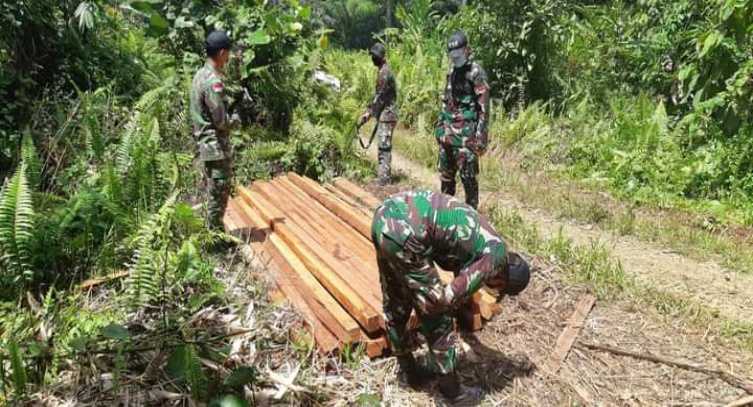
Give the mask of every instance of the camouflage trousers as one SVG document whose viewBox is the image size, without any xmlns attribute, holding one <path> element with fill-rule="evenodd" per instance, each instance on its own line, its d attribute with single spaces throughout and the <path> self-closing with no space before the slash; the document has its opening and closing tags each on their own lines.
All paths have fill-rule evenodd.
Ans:
<svg viewBox="0 0 753 407">
<path fill-rule="evenodd" d="M 432 268 L 430 272 L 424 274 L 419 271 L 409 271 L 396 265 L 394 261 L 381 253 L 377 254 L 383 298 L 383 308 L 386 320 L 387 335 L 393 354 L 399 356 L 411 353 L 416 345 L 416 341 L 409 329 L 408 322 L 412 311 L 415 310 L 420 321 L 419 331 L 427 341 L 430 351 L 429 358 L 431 370 L 439 374 L 448 374 L 454 372 L 457 361 L 457 353 L 456 349 L 457 335 L 454 329 L 454 317 L 448 310 L 440 312 L 428 312 L 419 304 L 426 300 L 421 297 L 425 291 L 440 290 L 444 287 L 436 271 Z"/>
<path fill-rule="evenodd" d="M 438 168 L 440 173 L 441 187 L 441 192 L 449 195 L 454 196 L 456 191 L 456 176 L 459 170 L 461 181 L 463 184 L 466 197 L 466 203 L 476 209 L 478 209 L 479 199 L 479 190 L 477 176 L 479 172 L 479 160 L 477 154 L 466 147 L 458 147 L 439 144 Z"/>
<path fill-rule="evenodd" d="M 378 176 L 379 182 L 385 184 L 390 182 L 391 178 L 391 165 L 392 137 L 395 126 L 395 122 L 379 122 L 377 125 L 377 136 L 379 140 L 378 149 Z"/>
<path fill-rule="evenodd" d="M 387 336 L 393 352 L 397 356 L 409 354 L 415 347 L 416 342 L 407 324 L 412 311 L 415 311 L 420 321 L 419 331 L 427 340 L 430 350 L 430 368 L 437 373 L 446 374 L 454 371 L 457 359 L 456 345 L 457 335 L 454 329 L 454 320 L 449 308 L 441 303 L 444 287 L 432 262 L 423 256 L 416 255 L 385 235 L 381 237 L 375 235 L 382 230 L 372 229 L 372 239 L 376 250 L 383 300 L 383 309 L 386 321 Z M 388 207 L 383 205 L 376 211 L 373 225 L 382 224 L 386 221 L 385 211 L 390 211 Z"/>
<path fill-rule="evenodd" d="M 205 186 L 205 191 L 207 195 L 206 209 L 207 217 L 207 227 L 211 229 L 223 229 L 223 220 L 225 212 L 231 192 L 233 173 L 231 159 L 225 157 L 225 159 L 213 161 L 202 161 Z"/>
</svg>

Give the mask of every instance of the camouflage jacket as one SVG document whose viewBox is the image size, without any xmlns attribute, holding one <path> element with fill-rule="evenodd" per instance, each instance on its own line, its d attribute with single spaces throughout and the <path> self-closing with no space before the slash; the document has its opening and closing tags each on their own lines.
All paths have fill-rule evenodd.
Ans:
<svg viewBox="0 0 753 407">
<path fill-rule="evenodd" d="M 443 269 L 455 272 L 455 279 L 431 300 L 437 304 L 451 308 L 463 303 L 489 279 L 498 278 L 506 261 L 506 245 L 487 220 L 471 207 L 447 195 L 424 190 L 415 190 L 399 193 L 387 199 L 377 211 L 381 216 L 375 218 L 372 228 L 372 236 L 377 247 L 393 247 L 396 253 L 390 254 L 400 259 L 407 273 L 424 273 L 428 270 L 434 270 L 434 262 Z M 384 239 L 389 239 L 394 245 L 382 245 Z"/>
<path fill-rule="evenodd" d="M 396 101 L 397 95 L 397 87 L 395 78 L 388 64 L 386 62 L 379 68 L 376 85 L 375 95 L 368 108 L 370 115 L 381 122 L 397 122 L 397 117 Z"/>
<path fill-rule="evenodd" d="M 472 62 L 465 67 L 458 69 L 451 69 L 448 74 L 440 119 L 443 125 L 452 130 L 452 138 L 443 142 L 454 146 L 469 146 L 484 150 L 488 143 L 488 130 L 490 95 L 490 89 L 485 71 L 478 63 Z"/>
<path fill-rule="evenodd" d="M 226 139 L 229 132 L 230 125 L 224 98 L 224 84 L 220 73 L 208 62 L 194 75 L 190 96 L 190 111 L 194 138 L 198 141 L 208 130 L 214 130 L 219 140 Z"/>
</svg>

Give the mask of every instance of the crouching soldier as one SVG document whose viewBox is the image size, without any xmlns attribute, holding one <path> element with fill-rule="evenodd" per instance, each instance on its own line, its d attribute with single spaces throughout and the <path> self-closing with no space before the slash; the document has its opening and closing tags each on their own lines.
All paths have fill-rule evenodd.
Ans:
<svg viewBox="0 0 753 407">
<path fill-rule="evenodd" d="M 507 250 L 505 243 L 485 218 L 473 208 L 447 195 L 421 190 L 398 193 L 389 198 L 376 210 L 372 225 L 372 238 L 376 250 L 382 288 L 388 338 L 401 370 L 411 385 L 419 384 L 431 374 L 437 374 L 441 393 L 452 402 L 470 401 L 481 397 L 481 390 L 460 385 L 456 372 L 457 351 L 456 346 L 457 335 L 453 326 L 453 313 L 464 304 L 484 285 L 501 295 L 516 295 L 529 284 L 529 266 L 520 256 Z M 410 334 L 406 326 L 412 310 L 416 311 L 420 321 L 419 331 L 427 339 L 430 350 L 428 370 L 419 368 L 412 354 Z M 440 280 L 435 263 L 443 269 L 454 272 L 456 278 L 446 286 Z"/>
</svg>

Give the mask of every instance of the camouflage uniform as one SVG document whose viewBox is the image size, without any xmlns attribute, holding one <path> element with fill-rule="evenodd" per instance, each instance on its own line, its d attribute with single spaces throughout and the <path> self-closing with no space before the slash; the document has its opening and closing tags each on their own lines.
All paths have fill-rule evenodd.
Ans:
<svg viewBox="0 0 753 407">
<path fill-rule="evenodd" d="M 386 182 L 390 180 L 391 174 L 391 162 L 392 136 L 397 120 L 397 112 L 396 105 L 397 89 L 395 77 L 386 61 L 380 67 L 378 72 L 375 95 L 368 109 L 370 116 L 377 119 L 377 135 L 379 140 L 378 151 L 378 176 L 381 182 Z"/>
<path fill-rule="evenodd" d="M 442 192 L 454 196 L 456 188 L 456 174 L 460 170 L 460 177 L 464 187 L 467 203 L 474 208 L 478 208 L 478 190 L 479 154 L 486 149 L 488 141 L 487 133 L 490 91 L 486 73 L 480 65 L 473 61 L 461 68 L 451 69 L 447 77 L 447 83 L 443 100 L 443 106 L 435 136 L 439 145 L 439 167 Z"/>
<path fill-rule="evenodd" d="M 230 121 L 227 114 L 224 96 L 224 85 L 220 74 L 208 61 L 194 76 L 190 97 L 190 108 L 194 139 L 198 145 L 199 157 L 203 164 L 206 192 L 208 196 L 207 209 L 207 223 L 210 228 L 220 228 L 231 190 L 232 176 L 232 159 L 229 139 Z"/>
<path fill-rule="evenodd" d="M 406 327 L 411 311 L 415 309 L 421 320 L 419 330 L 429 343 L 433 370 L 441 374 L 453 373 L 456 363 L 456 354 L 452 312 L 463 304 L 486 282 L 500 277 L 507 260 L 505 244 L 489 223 L 472 208 L 447 195 L 421 190 L 404 192 L 391 196 L 376 211 L 372 225 L 372 239 L 376 249 L 383 296 L 384 311 L 387 322 L 387 335 L 395 354 L 399 356 L 411 353 L 411 341 Z M 447 286 L 442 283 L 434 266 L 435 261 L 442 269 L 455 272 L 455 279 Z"/>
</svg>

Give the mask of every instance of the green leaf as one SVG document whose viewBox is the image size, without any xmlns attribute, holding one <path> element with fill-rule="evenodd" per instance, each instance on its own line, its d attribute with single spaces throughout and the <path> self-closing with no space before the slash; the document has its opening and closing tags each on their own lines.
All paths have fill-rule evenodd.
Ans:
<svg viewBox="0 0 753 407">
<path fill-rule="evenodd" d="M 377 394 L 369 393 L 362 393 L 357 396 L 356 403 L 357 405 L 363 407 L 378 407 L 381 405 L 381 401 Z"/>
<path fill-rule="evenodd" d="M 702 58 L 707 54 L 721 42 L 722 36 L 718 31 L 713 31 L 708 34 L 703 42 L 702 48 L 698 56 Z"/>
<path fill-rule="evenodd" d="M 192 345 L 187 344 L 177 347 L 170 356 L 167 363 L 166 372 L 173 378 L 178 381 L 184 381 L 190 387 L 193 397 L 198 400 L 204 400 L 208 392 L 208 380 L 201 366 L 201 362 L 195 349 Z"/>
<path fill-rule="evenodd" d="M 127 328 L 121 325 L 117 324 L 110 324 L 102 328 L 101 333 L 106 338 L 119 340 L 121 341 L 129 339 L 131 335 Z"/>
<path fill-rule="evenodd" d="M 11 341 L 9 344 L 9 351 L 12 374 L 12 378 L 15 389 L 17 395 L 21 396 L 26 393 L 27 376 L 19 347 L 15 341 Z"/>
<path fill-rule="evenodd" d="M 269 34 L 264 30 L 260 29 L 250 34 L 246 37 L 246 42 L 250 45 L 263 45 L 271 43 L 271 38 Z"/>
<path fill-rule="evenodd" d="M 169 22 L 163 17 L 157 13 L 152 13 L 150 17 L 150 30 L 153 32 L 161 35 L 167 33 L 169 26 Z"/>
<path fill-rule="evenodd" d="M 251 367 L 243 366 L 234 370 L 224 381 L 224 385 L 231 388 L 239 388 L 251 383 L 255 382 L 257 374 L 256 368 Z"/>
<path fill-rule="evenodd" d="M 220 397 L 213 400 L 209 405 L 209 407 L 247 407 L 250 405 L 244 400 L 237 396 L 233 395 L 225 395 Z"/>
<path fill-rule="evenodd" d="M 139 1 L 134 1 L 130 3 L 131 7 L 136 10 L 148 14 L 154 13 L 154 9 L 153 5 L 158 5 L 163 2 L 160 0 L 141 0 Z"/>
</svg>

